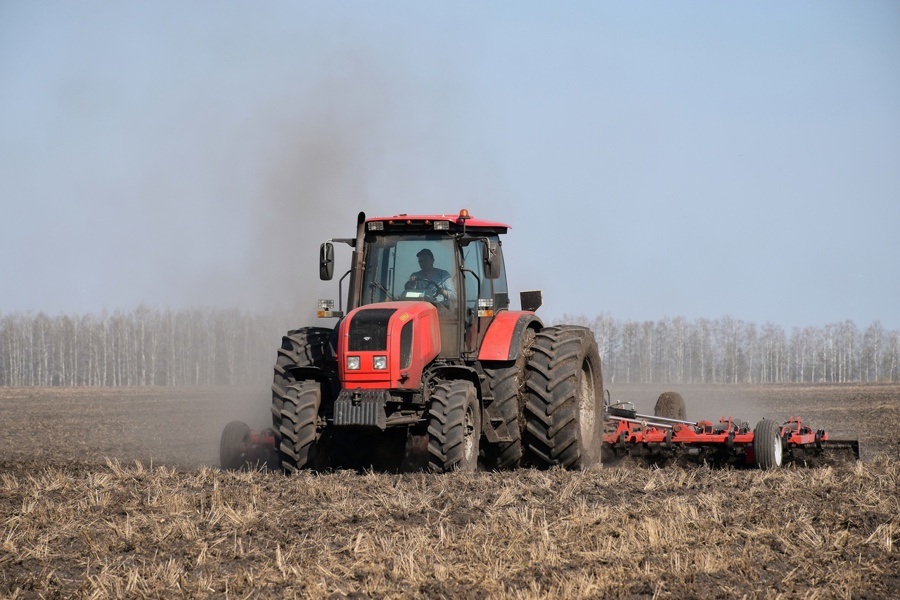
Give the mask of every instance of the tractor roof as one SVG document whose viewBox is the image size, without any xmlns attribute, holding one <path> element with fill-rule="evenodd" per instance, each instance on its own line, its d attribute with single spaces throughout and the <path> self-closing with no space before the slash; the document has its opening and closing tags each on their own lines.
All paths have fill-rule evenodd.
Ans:
<svg viewBox="0 0 900 600">
<path fill-rule="evenodd" d="M 440 226 L 435 227 L 435 223 L 446 222 L 447 226 L 442 228 L 453 231 L 461 231 L 464 225 L 469 230 L 474 229 L 501 234 L 506 233 L 510 226 L 502 223 L 477 219 L 470 216 L 467 210 L 463 209 L 458 214 L 428 215 L 415 215 L 401 214 L 388 217 L 379 217 L 366 219 L 367 229 L 372 230 L 370 223 L 381 223 L 378 228 L 387 231 L 405 231 L 425 229 L 432 230 L 441 228 Z"/>
</svg>

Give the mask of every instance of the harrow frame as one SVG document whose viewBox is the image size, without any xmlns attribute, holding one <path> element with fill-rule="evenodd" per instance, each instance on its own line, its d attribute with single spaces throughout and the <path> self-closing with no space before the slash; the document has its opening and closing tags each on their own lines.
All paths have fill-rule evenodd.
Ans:
<svg viewBox="0 0 900 600">
<path fill-rule="evenodd" d="M 786 463 L 801 463 L 811 466 L 841 462 L 840 455 L 850 453 L 857 461 L 860 456 L 859 440 L 833 440 L 824 429 L 814 429 L 805 424 L 800 417 L 792 417 L 783 424 L 767 419 L 760 420 L 752 430 L 747 422 L 723 416 L 717 425 L 708 420 L 694 421 L 674 419 L 638 413 L 631 403 L 606 404 L 607 427 L 603 437 L 604 462 L 614 462 L 626 457 L 640 458 L 651 464 L 664 464 L 671 461 L 682 462 L 703 462 L 715 465 L 729 465 L 740 467 L 777 468 Z"/>
</svg>

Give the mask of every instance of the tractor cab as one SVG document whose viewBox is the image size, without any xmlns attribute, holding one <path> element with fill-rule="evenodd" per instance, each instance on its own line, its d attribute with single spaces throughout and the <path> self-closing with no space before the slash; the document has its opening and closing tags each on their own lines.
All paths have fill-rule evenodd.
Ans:
<svg viewBox="0 0 900 600">
<path fill-rule="evenodd" d="M 454 360 L 476 358 L 482 337 L 495 313 L 509 307 L 509 295 L 499 236 L 508 230 L 507 225 L 472 219 L 464 209 L 459 215 L 415 216 L 402 215 L 366 220 L 362 217 L 356 240 L 332 240 L 353 243 L 355 249 L 347 303 L 348 311 L 360 307 L 389 302 L 428 302 L 436 308 L 440 325 L 439 358 Z M 333 252 L 327 241 L 322 248 L 322 264 L 327 264 Z M 320 316 L 342 316 L 342 312 L 320 311 Z M 323 268 L 323 279 L 329 279 L 331 274 Z"/>
</svg>

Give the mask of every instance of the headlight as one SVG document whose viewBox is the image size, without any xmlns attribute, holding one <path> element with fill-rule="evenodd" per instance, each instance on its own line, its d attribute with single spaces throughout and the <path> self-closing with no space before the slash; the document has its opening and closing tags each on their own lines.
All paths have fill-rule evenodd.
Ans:
<svg viewBox="0 0 900 600">
<path fill-rule="evenodd" d="M 347 370 L 360 370 L 360 356 L 347 356 Z"/>
<path fill-rule="evenodd" d="M 373 368 L 376 370 L 386 370 L 387 366 L 387 356 L 374 356 L 373 361 Z"/>
</svg>

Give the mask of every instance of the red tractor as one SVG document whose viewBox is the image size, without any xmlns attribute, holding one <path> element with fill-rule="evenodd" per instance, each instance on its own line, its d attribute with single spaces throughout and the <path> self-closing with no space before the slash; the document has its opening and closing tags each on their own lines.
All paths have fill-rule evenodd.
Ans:
<svg viewBox="0 0 900 600">
<path fill-rule="evenodd" d="M 582 468 L 599 462 L 604 420 L 603 385 L 598 347 L 590 329 L 573 326 L 545 326 L 535 312 L 541 303 L 541 292 L 521 292 L 521 310 L 511 310 L 500 236 L 510 228 L 505 224 L 475 219 L 464 209 L 458 215 L 398 216 L 366 219 L 360 212 L 355 238 L 328 240 L 320 248 L 320 277 L 331 281 L 334 273 L 334 242 L 352 246 L 351 266 L 338 285 L 349 275 L 346 312 L 329 300 L 320 301 L 318 317 L 339 319 L 334 327 L 306 327 L 288 332 L 278 352 L 272 389 L 272 428 L 256 434 L 240 422 L 229 423 L 220 441 L 223 468 L 263 463 L 290 472 L 300 469 L 363 468 L 406 470 L 426 468 L 437 471 L 514 468 L 520 466 Z"/>
</svg>

